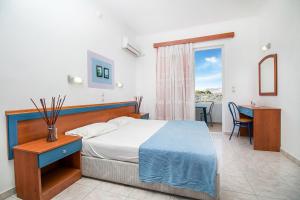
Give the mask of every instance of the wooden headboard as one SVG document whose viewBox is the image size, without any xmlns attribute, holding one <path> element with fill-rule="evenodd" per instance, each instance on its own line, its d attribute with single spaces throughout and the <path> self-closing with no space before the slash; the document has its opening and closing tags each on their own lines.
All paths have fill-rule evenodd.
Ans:
<svg viewBox="0 0 300 200">
<path fill-rule="evenodd" d="M 117 117 L 121 116 L 125 116 L 135 111 L 135 106 L 136 102 L 132 101 L 127 102 L 123 102 L 103 104 L 84 105 L 74 106 L 69 106 L 63 107 L 60 113 L 60 116 L 57 121 L 56 126 L 58 130 L 58 135 L 63 134 L 67 131 L 76 128 L 89 124 L 99 122 L 104 122 Z M 40 114 L 34 109 L 28 109 L 26 110 L 6 111 L 8 139 L 8 158 L 13 160 L 13 148 L 15 145 L 30 142 L 30 141 L 42 138 L 46 138 L 47 134 L 47 127 L 45 123 L 41 118 Z"/>
</svg>

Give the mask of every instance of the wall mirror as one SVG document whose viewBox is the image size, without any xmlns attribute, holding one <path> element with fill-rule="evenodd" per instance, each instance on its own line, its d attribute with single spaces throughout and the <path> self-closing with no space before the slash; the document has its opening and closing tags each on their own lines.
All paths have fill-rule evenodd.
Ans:
<svg viewBox="0 0 300 200">
<path fill-rule="evenodd" d="M 277 96 L 277 54 L 270 54 L 272 55 L 268 55 L 261 59 L 261 60 L 259 63 L 259 95 L 262 96 Z"/>
</svg>

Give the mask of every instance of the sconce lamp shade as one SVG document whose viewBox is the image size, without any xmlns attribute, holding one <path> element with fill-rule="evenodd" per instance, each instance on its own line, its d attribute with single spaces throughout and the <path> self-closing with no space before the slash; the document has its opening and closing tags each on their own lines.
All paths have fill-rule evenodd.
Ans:
<svg viewBox="0 0 300 200">
<path fill-rule="evenodd" d="M 124 86 L 124 84 L 120 82 L 117 82 L 116 85 L 116 87 L 121 88 L 125 87 Z"/>
<path fill-rule="evenodd" d="M 271 43 L 267 43 L 267 44 L 261 47 L 262 51 L 266 51 L 270 49 L 271 47 Z"/>
<path fill-rule="evenodd" d="M 71 84 L 82 84 L 83 83 L 83 79 L 81 77 L 68 75 L 68 82 Z"/>
</svg>

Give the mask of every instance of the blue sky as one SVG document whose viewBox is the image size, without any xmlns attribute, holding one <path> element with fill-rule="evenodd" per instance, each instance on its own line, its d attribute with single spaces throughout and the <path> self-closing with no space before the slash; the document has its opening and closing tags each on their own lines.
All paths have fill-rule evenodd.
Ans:
<svg viewBox="0 0 300 200">
<path fill-rule="evenodd" d="M 211 49 L 195 51 L 195 68 L 196 66 L 195 73 L 196 77 L 195 78 L 195 86 L 196 90 L 202 90 L 208 88 L 222 88 L 222 73 L 221 52 L 221 48 L 217 48 L 215 49 Z"/>
</svg>

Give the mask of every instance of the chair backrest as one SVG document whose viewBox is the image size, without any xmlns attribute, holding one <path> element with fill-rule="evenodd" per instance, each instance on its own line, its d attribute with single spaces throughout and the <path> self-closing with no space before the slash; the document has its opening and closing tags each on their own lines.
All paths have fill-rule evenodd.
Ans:
<svg viewBox="0 0 300 200">
<path fill-rule="evenodd" d="M 212 112 L 214 105 L 214 101 L 211 101 L 211 102 L 208 113 L 209 113 L 211 116 Z"/>
<path fill-rule="evenodd" d="M 228 105 L 233 121 L 234 124 L 239 118 L 239 110 L 237 106 L 234 102 L 229 102 Z"/>
</svg>

